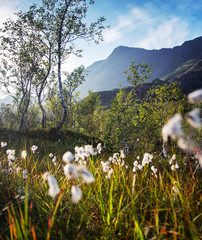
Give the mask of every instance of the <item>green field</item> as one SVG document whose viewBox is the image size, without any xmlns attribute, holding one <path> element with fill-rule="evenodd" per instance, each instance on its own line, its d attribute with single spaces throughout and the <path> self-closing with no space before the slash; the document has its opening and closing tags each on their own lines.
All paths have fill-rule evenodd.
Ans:
<svg viewBox="0 0 202 240">
<path fill-rule="evenodd" d="M 91 139 L 84 135 L 69 134 L 51 137 L 45 132 L 18 133 L 13 131 L 1 130 L 1 141 L 7 142 L 7 146 L 1 148 L 0 155 L 1 168 L 0 179 L 0 239 L 7 239 L 200 239 L 202 214 L 201 213 L 201 171 L 198 164 L 197 156 L 185 154 L 174 149 L 170 150 L 168 159 L 156 152 L 145 155 L 144 149 L 132 151 L 125 156 L 104 150 L 101 154 L 91 155 L 80 161 L 94 177 L 94 182 L 86 183 L 81 177 L 68 179 L 64 174 L 63 168 L 66 164 L 62 159 L 62 155 L 69 150 L 74 154 L 74 148 L 91 144 Z M 60 190 L 54 198 L 49 195 L 49 184 L 42 179 L 45 172 L 49 172 L 57 180 L 57 184 Z M 73 185 L 80 188 L 82 192 L 82 197 L 77 203 L 73 203 L 71 189 Z M 7 150 L 15 149 L 14 159 L 9 165 Z M 22 150 L 27 150 L 27 156 L 23 159 L 21 155 Z M 34 145 L 39 146 L 34 154 L 30 148 Z M 78 166 L 78 162 L 72 161 L 73 166 Z M 95 149 L 99 141 L 94 141 Z M 144 164 L 142 158 L 150 162 Z M 56 162 L 51 161 L 56 155 Z M 51 152 L 53 156 L 49 156 Z"/>
</svg>

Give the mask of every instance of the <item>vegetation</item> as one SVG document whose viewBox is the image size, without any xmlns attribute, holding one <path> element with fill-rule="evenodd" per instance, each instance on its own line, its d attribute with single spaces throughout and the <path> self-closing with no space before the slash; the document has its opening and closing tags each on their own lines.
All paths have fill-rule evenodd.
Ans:
<svg viewBox="0 0 202 240">
<path fill-rule="evenodd" d="M 201 178 L 202 154 L 200 149 L 202 136 L 200 116 L 201 100 L 201 90 L 193 93 L 186 99 L 177 84 L 170 83 L 155 86 L 147 91 L 143 100 L 139 96 L 140 89 L 150 76 L 151 68 L 145 63 L 135 65 L 134 60 L 125 72 L 130 88 L 121 88 L 108 108 L 101 106 L 101 102 L 97 93 L 90 92 L 86 98 L 80 100 L 77 89 L 85 80 L 86 73 L 83 65 L 70 73 L 62 70 L 62 61 L 72 53 L 81 54 L 74 47 L 74 42 L 78 37 L 97 42 L 102 39 L 104 17 L 87 27 L 84 21 L 88 7 L 93 1 L 72 0 L 68 1 L 43 0 L 42 8 L 34 4 L 27 13 L 19 12 L 16 21 L 7 21 L 1 37 L 2 41 L 3 58 L 1 73 L 1 86 L 13 95 L 13 104 L 1 105 L 0 116 L 0 239 L 199 239 L 202 233 L 201 224 Z"/>
<path fill-rule="evenodd" d="M 97 44 L 102 40 L 102 30 L 104 29 L 103 22 L 106 20 L 102 17 L 88 26 L 84 21 L 88 7 L 94 3 L 92 0 L 69 0 L 71 1 L 64 0 L 58 1 L 52 0 L 50 1 L 42 0 L 42 6 L 32 5 L 28 12 L 21 12 L 17 13 L 17 21 L 9 20 L 3 24 L 6 26 L 2 29 L 1 44 L 3 52 L 3 57 L 1 69 L 2 76 L 1 80 L 1 84 L 14 98 L 17 103 L 18 109 L 18 113 L 20 117 L 19 132 L 23 129 L 25 115 L 28 110 L 33 87 L 38 98 L 38 103 L 41 109 L 43 115 L 42 126 L 45 127 L 46 113 L 42 103 L 42 94 L 51 78 L 49 75 L 57 65 L 57 79 L 53 79 L 57 84 L 63 112 L 62 116 L 57 124 L 56 129 L 59 130 L 63 125 L 66 119 L 68 111 L 68 106 L 64 98 L 62 75 L 62 63 L 68 58 L 70 54 L 75 54 L 80 57 L 81 50 L 76 49 L 74 43 L 78 39 L 84 39 L 88 41 L 92 41 Z"/>
<path fill-rule="evenodd" d="M 78 179 L 76 180 L 65 177 L 63 168 L 65 164 L 62 160 L 62 155 L 66 150 L 71 150 L 72 142 L 78 143 L 77 147 L 88 143 L 83 141 L 77 137 L 63 139 L 61 143 L 56 140 L 58 136 L 47 137 L 46 133 L 34 132 L 26 134 L 4 131 L 3 140 L 8 140 L 8 145 L 0 149 L 1 167 L 0 182 L 1 186 L 0 195 L 1 214 L 0 235 L 1 239 L 115 239 L 149 239 L 153 238 L 162 239 L 199 239 L 201 232 L 200 192 L 201 180 L 197 160 L 197 156 L 185 155 L 174 147 L 169 151 L 170 157 L 166 158 L 157 154 L 144 154 L 144 148 L 136 150 L 129 155 L 108 153 L 93 155 L 85 158 L 87 169 L 91 172 L 95 179 L 93 183 L 87 184 Z M 48 185 L 42 181 L 44 172 L 48 172 L 57 179 L 57 183 L 60 191 L 53 199 L 49 194 Z M 72 203 L 71 187 L 76 184 L 82 191 L 82 199 L 77 203 Z M 16 150 L 12 166 L 8 165 L 8 148 Z M 27 149 L 27 158 L 22 158 L 21 151 Z M 38 143 L 38 149 L 32 153 L 31 146 Z M 177 167 L 174 171 L 170 169 L 173 165 Z M 57 160 L 53 161 L 55 155 Z M 140 143 L 145 140 L 140 139 Z M 142 164 L 148 160 L 148 163 Z M 176 158 L 172 155 L 176 154 Z"/>
</svg>

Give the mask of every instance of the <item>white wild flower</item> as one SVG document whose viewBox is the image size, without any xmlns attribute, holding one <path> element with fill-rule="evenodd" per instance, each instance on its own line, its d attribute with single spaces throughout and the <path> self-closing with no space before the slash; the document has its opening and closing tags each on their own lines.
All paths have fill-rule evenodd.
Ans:
<svg viewBox="0 0 202 240">
<path fill-rule="evenodd" d="M 52 158 L 53 156 L 52 152 L 51 154 L 50 152 L 49 157 Z"/>
<path fill-rule="evenodd" d="M 21 167 L 17 167 L 15 171 L 16 171 L 17 175 L 22 169 Z"/>
<path fill-rule="evenodd" d="M 143 169 L 143 166 L 140 164 L 138 164 L 138 169 L 141 170 Z"/>
<path fill-rule="evenodd" d="M 58 193 L 59 195 L 60 190 L 57 184 L 52 184 L 54 185 L 50 185 L 49 188 L 49 193 L 48 191 L 49 196 L 53 198 L 53 200 Z"/>
<path fill-rule="evenodd" d="M 104 172 L 108 172 L 108 171 L 110 167 L 110 162 L 106 161 L 108 162 L 103 162 L 102 160 L 101 164 Z"/>
<path fill-rule="evenodd" d="M 178 163 L 176 161 L 175 165 L 175 169 L 178 169 L 179 167 Z"/>
<path fill-rule="evenodd" d="M 31 147 L 32 152 L 35 153 L 38 148 L 38 146 L 34 145 Z"/>
<path fill-rule="evenodd" d="M 181 122 L 182 118 L 180 114 L 176 113 L 178 114 L 176 114 L 169 120 L 168 121 L 164 127 L 162 129 L 162 133 L 164 141 L 167 142 L 169 137 L 173 138 L 171 139 L 176 139 L 183 136 L 183 132 L 181 126 Z"/>
<path fill-rule="evenodd" d="M 85 166 L 81 165 L 74 165 L 69 163 L 65 165 L 64 170 L 64 174 L 67 176 L 69 180 L 73 179 L 77 179 L 77 178 L 81 179 L 82 182 L 86 183 L 90 183 L 94 182 L 95 179 L 94 178 L 92 174 L 87 170 Z"/>
<path fill-rule="evenodd" d="M 65 177 L 66 175 L 69 180 L 73 179 L 77 179 L 79 175 L 77 168 L 72 164 L 68 163 L 64 166 L 63 170 L 64 170 Z"/>
<path fill-rule="evenodd" d="M 142 166 L 146 166 L 144 165 L 147 164 L 151 162 L 152 162 L 153 156 L 152 154 L 146 153 L 145 153 L 143 157 L 142 164 Z"/>
<path fill-rule="evenodd" d="M 176 193 L 180 192 L 179 191 L 179 188 L 177 186 L 177 182 L 176 180 L 173 184 L 172 190 Z"/>
<path fill-rule="evenodd" d="M 189 94 L 188 95 L 187 97 L 189 102 L 192 103 L 196 103 L 202 101 L 202 89 L 199 89 Z"/>
<path fill-rule="evenodd" d="M 121 164 L 122 168 L 125 164 L 125 161 L 123 159 Z"/>
<path fill-rule="evenodd" d="M 7 147 L 7 142 L 1 142 L 1 148 L 5 147 L 6 145 Z"/>
<path fill-rule="evenodd" d="M 55 155 L 52 159 L 52 162 L 56 165 L 57 164 L 56 159 L 57 161 L 57 157 Z"/>
<path fill-rule="evenodd" d="M 101 147 L 101 143 L 98 143 L 97 148 L 98 155 L 99 154 L 101 154 L 102 148 Z"/>
<path fill-rule="evenodd" d="M 138 169 L 138 161 L 134 161 L 133 163 L 134 167 L 133 168 L 133 172 L 136 172 Z"/>
<path fill-rule="evenodd" d="M 120 158 L 122 158 L 122 159 L 126 157 L 124 153 L 124 150 L 119 150 L 120 152 Z"/>
<path fill-rule="evenodd" d="M 138 166 L 138 161 L 134 161 L 133 165 L 136 167 Z"/>
<path fill-rule="evenodd" d="M 62 160 L 66 163 L 72 162 L 74 159 L 74 155 L 69 151 L 68 151 L 65 153 L 64 154 L 62 158 Z"/>
<path fill-rule="evenodd" d="M 177 186 L 173 186 L 172 189 L 175 193 L 179 193 L 179 188 Z"/>
<path fill-rule="evenodd" d="M 7 152 L 6 150 L 7 155 L 15 155 L 15 150 L 8 149 Z"/>
<path fill-rule="evenodd" d="M 157 173 L 158 169 L 157 171 L 157 167 L 156 169 L 155 166 L 153 166 L 151 167 L 152 173 L 153 176 L 154 174 L 155 178 L 158 178 Z"/>
<path fill-rule="evenodd" d="M 187 120 L 192 127 L 196 128 L 200 128 L 201 126 L 200 111 L 199 107 L 198 109 L 197 107 L 196 109 L 194 109 L 190 112 L 187 114 Z"/>
<path fill-rule="evenodd" d="M 9 162 L 10 161 L 14 161 L 15 160 L 15 156 L 11 154 L 10 154 L 7 156 Z"/>
<path fill-rule="evenodd" d="M 13 162 L 10 160 L 8 160 L 8 165 L 9 167 L 13 165 Z"/>
<path fill-rule="evenodd" d="M 82 193 L 81 189 L 77 186 L 72 186 L 71 191 L 72 199 L 72 203 L 77 203 L 81 200 L 82 194 Z"/>
<path fill-rule="evenodd" d="M 179 138 L 177 142 L 178 147 L 184 150 L 189 150 L 190 148 L 190 144 L 183 138 Z"/>
<path fill-rule="evenodd" d="M 7 153 L 8 163 L 9 164 L 11 165 L 12 163 L 10 162 L 15 160 L 15 150 L 8 149 L 6 152 Z"/>
<path fill-rule="evenodd" d="M 172 156 L 172 160 L 176 160 L 176 156 L 175 154 Z"/>
<path fill-rule="evenodd" d="M 151 166 L 151 168 L 152 172 L 156 174 L 158 170 L 157 169 L 155 166 Z"/>
<path fill-rule="evenodd" d="M 43 175 L 43 179 L 46 181 L 48 181 L 49 189 L 49 193 L 48 191 L 49 196 L 51 196 L 53 198 L 57 197 L 56 196 L 60 191 L 59 187 L 58 187 L 56 178 L 52 176 L 49 172 L 45 172 Z"/>
<path fill-rule="evenodd" d="M 174 171 L 175 171 L 175 165 L 171 165 L 171 170 Z"/>
<path fill-rule="evenodd" d="M 169 154 L 167 152 L 165 147 L 165 143 L 163 141 L 163 153 L 164 157 L 169 158 Z"/>
<path fill-rule="evenodd" d="M 75 159 L 78 159 L 76 160 L 80 159 L 84 160 L 86 156 L 84 147 L 77 147 L 76 145 L 75 150 Z"/>
<path fill-rule="evenodd" d="M 77 169 L 79 177 L 80 178 L 82 182 L 86 183 L 90 183 L 94 182 L 95 179 L 91 173 L 84 167 L 86 166 L 77 166 Z"/>
<path fill-rule="evenodd" d="M 27 170 L 23 170 L 23 177 L 25 180 L 28 176 L 27 175 Z"/>
<path fill-rule="evenodd" d="M 93 147 L 92 145 L 85 145 L 84 148 L 86 156 L 89 157 L 91 155 L 96 155 L 97 153 L 97 152 Z"/>
<path fill-rule="evenodd" d="M 112 168 L 108 171 L 108 172 L 106 176 L 107 179 L 111 178 L 111 176 L 114 171 Z"/>
<path fill-rule="evenodd" d="M 27 151 L 25 150 L 24 149 L 21 153 L 21 157 L 24 159 L 26 159 L 27 155 Z"/>
<path fill-rule="evenodd" d="M 172 162 L 176 160 L 176 155 L 174 154 L 170 160 L 169 163 L 171 165 L 174 163 Z"/>
<path fill-rule="evenodd" d="M 118 156 L 120 155 L 118 153 L 114 153 L 113 155 L 113 159 L 117 161 L 119 160 Z"/>
</svg>

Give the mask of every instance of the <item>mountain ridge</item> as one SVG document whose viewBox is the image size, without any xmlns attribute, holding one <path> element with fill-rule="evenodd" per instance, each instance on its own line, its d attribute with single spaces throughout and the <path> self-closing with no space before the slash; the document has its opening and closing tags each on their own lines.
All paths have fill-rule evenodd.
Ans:
<svg viewBox="0 0 202 240">
<path fill-rule="evenodd" d="M 179 67 L 178 71 L 175 71 L 168 75 L 166 77 L 164 80 L 159 79 L 155 79 L 151 82 L 147 83 L 144 83 L 142 87 L 140 88 L 137 87 L 137 99 L 143 100 L 143 99 L 146 95 L 149 89 L 162 85 L 176 82 L 179 84 L 179 88 L 183 91 L 181 92 L 186 95 L 200 88 L 202 88 L 202 59 L 198 60 L 194 60 L 186 62 Z M 116 97 L 116 95 L 119 91 L 119 89 L 117 88 L 112 90 L 104 91 L 97 92 L 100 98 L 102 107 L 103 106 L 110 107 L 111 101 L 112 99 Z M 133 87 L 127 87 L 125 92 L 130 92 L 132 88 Z M 185 69 L 183 70 L 179 71 L 181 70 L 179 69 Z M 189 64 L 189 66 L 186 65 Z M 191 62 L 192 64 L 189 63 Z"/>
<path fill-rule="evenodd" d="M 169 74 L 179 67 L 182 63 L 192 59 L 202 59 L 202 36 L 201 36 L 192 40 L 186 41 L 180 46 L 176 46 L 172 48 L 165 48 L 149 50 L 142 48 L 136 48 L 124 46 L 119 46 L 113 50 L 111 54 L 107 58 L 103 60 L 97 61 L 85 69 L 88 71 L 88 76 L 86 77 L 86 81 L 83 85 L 78 88 L 81 93 L 81 98 L 87 95 L 88 90 L 95 91 L 102 91 L 111 90 L 119 87 L 119 84 L 124 87 L 128 87 L 128 83 L 126 80 L 126 74 L 124 74 L 124 70 L 127 69 L 131 64 L 133 58 L 136 64 L 140 64 L 138 63 L 144 62 L 152 66 L 152 72 L 151 77 L 148 82 L 152 82 L 155 78 L 163 78 L 164 76 Z"/>
</svg>

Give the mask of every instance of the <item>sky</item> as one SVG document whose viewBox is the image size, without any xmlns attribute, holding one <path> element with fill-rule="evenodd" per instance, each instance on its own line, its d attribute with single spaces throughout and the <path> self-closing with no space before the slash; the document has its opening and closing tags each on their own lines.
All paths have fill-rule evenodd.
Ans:
<svg viewBox="0 0 202 240">
<path fill-rule="evenodd" d="M 84 41 L 84 40 L 76 42 L 76 47 L 79 49 L 83 49 L 82 58 L 71 56 L 66 61 L 64 70 L 70 72 L 81 65 L 87 67 L 97 61 L 102 60 L 107 58 L 115 48 L 119 46 L 138 47 L 149 49 L 171 48 L 180 45 L 187 40 L 191 40 L 202 35 L 202 0 L 169 0 L 165 1 L 159 0 L 95 0 L 94 5 L 90 6 L 89 10 L 87 13 L 87 22 L 95 22 L 99 17 L 104 16 L 106 19 L 104 25 L 111 27 L 103 31 L 104 41 L 97 45 Z M 32 2 L 41 5 L 41 0 L 0 0 L 0 27 L 3 27 L 2 23 L 8 18 L 14 18 L 14 12 L 21 10 L 27 11 Z"/>
</svg>

